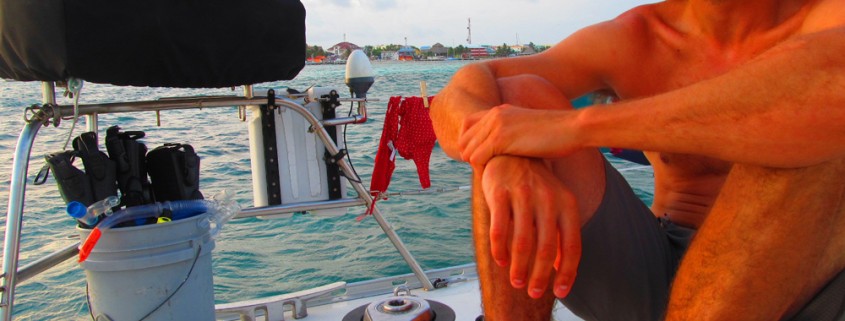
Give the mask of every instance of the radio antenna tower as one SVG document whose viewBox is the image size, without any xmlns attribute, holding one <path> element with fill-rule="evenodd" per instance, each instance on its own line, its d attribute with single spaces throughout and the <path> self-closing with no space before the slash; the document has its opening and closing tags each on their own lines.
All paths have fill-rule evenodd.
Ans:
<svg viewBox="0 0 845 321">
<path fill-rule="evenodd" d="M 468 27 L 467 25 L 468 35 L 467 40 L 468 44 L 472 44 L 471 37 L 471 22 L 469 17 L 468 19 Z"/>
</svg>

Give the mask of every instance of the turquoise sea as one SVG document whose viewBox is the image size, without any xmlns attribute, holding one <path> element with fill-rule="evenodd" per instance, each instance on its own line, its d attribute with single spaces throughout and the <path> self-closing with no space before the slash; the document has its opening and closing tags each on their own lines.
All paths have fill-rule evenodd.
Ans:
<svg viewBox="0 0 845 321">
<path fill-rule="evenodd" d="M 297 215 L 287 219 L 237 219 L 224 226 L 213 253 L 215 299 L 219 303 L 287 293 L 338 281 L 352 282 L 411 272 L 373 218 L 355 221 L 365 208 L 349 208 L 347 215 L 331 218 Z M 161 113 L 161 127 L 156 127 L 155 113 L 100 115 L 99 137 L 104 137 L 107 126 L 118 124 L 125 130 L 144 130 L 147 134 L 144 141 L 150 149 L 165 143 L 190 143 L 201 157 L 201 189 L 206 196 L 225 189 L 233 193 L 243 208 L 252 205 L 250 165 L 246 123 L 239 121 L 236 107 L 198 110 L 166 111 Z M 456 191 L 438 194 L 397 196 L 377 204 L 424 269 L 434 269 L 473 262 L 468 191 Z M 367 124 L 348 126 L 347 143 L 355 168 L 368 187 L 387 101 L 390 96 L 420 96 L 419 81 L 427 81 L 429 95 L 435 95 L 466 61 L 440 61 L 436 62 L 374 62 L 376 80 L 367 97 L 380 100 L 370 104 L 370 120 Z M 45 185 L 35 186 L 31 180 L 44 164 L 43 154 L 61 150 L 73 121 L 65 120 L 60 126 L 41 128 L 30 162 L 20 261 L 21 266 L 76 241 L 74 222 L 64 212 L 64 206 L 52 177 Z M 84 274 L 74 259 L 70 260 L 24 283 L 17 288 L 15 315 L 17 319 L 47 320 L 62 319 L 88 319 Z M 0 81 L 0 212 L 7 213 L 11 164 L 17 138 L 23 125 L 24 108 L 40 101 L 40 83 Z M 224 95 L 241 94 L 241 88 L 192 90 L 165 88 L 118 87 L 85 83 L 79 103 L 113 102 L 119 99 L 140 100 L 189 95 Z M 295 80 L 255 85 L 256 94 L 261 95 L 268 87 L 278 90 L 288 87 L 301 90 L 313 85 L 338 88 L 341 93 L 348 92 L 343 82 L 345 69 L 343 65 L 307 65 Z M 436 145 L 430 164 L 432 188 L 455 188 L 469 185 L 470 170 L 468 165 L 447 158 Z M 413 162 L 399 158 L 390 188 L 390 192 L 413 191 L 420 188 Z M 651 201 L 651 171 L 632 170 L 623 172 L 646 203 Z M 84 121 L 80 120 L 73 136 L 85 131 Z M 620 168 L 636 166 L 613 159 L 613 164 Z M 59 104 L 72 104 L 70 99 L 60 98 Z"/>
</svg>

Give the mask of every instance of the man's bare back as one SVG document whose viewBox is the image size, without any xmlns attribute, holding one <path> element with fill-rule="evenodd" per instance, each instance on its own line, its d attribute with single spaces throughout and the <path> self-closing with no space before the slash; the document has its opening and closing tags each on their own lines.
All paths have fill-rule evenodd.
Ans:
<svg viewBox="0 0 845 321">
<path fill-rule="evenodd" d="M 836 0 L 802 1 L 684 1 L 676 0 L 635 8 L 612 21 L 586 28 L 544 54 L 519 60 L 492 61 L 460 71 L 438 98 L 432 111 L 441 145 L 451 156 L 464 158 L 495 181 L 494 171 L 515 170 L 497 161 L 495 167 L 483 166 L 498 154 L 557 159 L 594 146 L 646 149 L 655 171 L 655 197 L 652 209 L 656 216 L 666 215 L 677 224 L 699 228 L 709 215 L 718 222 L 735 221 L 746 225 L 726 226 L 715 223 L 706 223 L 683 262 L 693 262 L 681 267 L 672 297 L 689 299 L 688 293 L 707 293 L 706 304 L 734 289 L 723 289 L 730 284 L 700 277 L 725 274 L 726 264 L 761 264 L 760 273 L 785 276 L 800 270 L 785 263 L 781 271 L 764 265 L 777 255 L 750 261 L 739 253 L 760 244 L 756 251 L 789 253 L 792 246 L 827 246 L 818 254 L 800 253 L 820 261 L 799 266 L 812 271 L 808 285 L 771 285 L 773 296 L 789 296 L 780 304 L 789 306 L 770 315 L 787 316 L 803 305 L 822 284 L 845 266 L 845 238 L 834 233 L 830 241 L 813 240 L 813 232 L 833 226 L 845 228 L 838 184 L 819 189 L 816 203 L 830 206 L 813 208 L 834 219 L 805 228 L 808 232 L 755 231 L 771 222 L 786 225 L 805 214 L 791 213 L 775 220 L 762 202 L 777 203 L 786 198 L 785 208 L 801 202 L 762 187 L 759 200 L 734 198 L 751 182 L 781 175 L 770 184 L 797 184 L 793 176 L 830 175 L 843 169 L 839 161 L 845 151 L 822 144 L 842 146 L 843 140 L 833 120 L 844 115 L 842 41 L 845 30 L 845 8 Z M 488 95 L 492 92 L 507 92 L 500 79 L 526 74 L 537 75 L 551 82 L 567 98 L 599 90 L 612 91 L 624 101 L 619 106 L 565 113 L 520 109 L 520 103 Z M 517 237 L 534 231 L 534 227 L 515 226 L 513 248 L 536 250 L 533 268 L 514 263 L 510 266 L 510 281 L 530 276 L 529 289 L 547 280 L 537 267 L 548 264 L 548 241 L 541 230 L 535 247 L 518 243 L 534 239 Z M 495 260 L 502 261 L 502 240 L 497 241 L 496 210 L 520 212 L 518 194 L 499 193 L 497 197 L 485 196 L 494 213 L 490 224 L 492 244 L 477 243 L 480 270 L 490 245 Z M 582 225 L 588 221 L 597 205 L 594 193 L 568 181 L 561 166 L 553 167 L 555 173 L 578 198 Z M 811 113 L 799 114 L 803 105 L 830 104 L 835 110 L 817 109 L 833 119 L 819 119 Z M 749 286 L 750 295 L 740 296 L 752 311 L 777 300 L 752 300 L 760 289 Z M 562 285 L 574 279 L 574 271 L 560 268 L 555 283 L 557 295 L 568 291 Z M 825 168 L 816 172 L 768 171 L 771 167 L 793 168 L 806 166 Z M 579 233 L 564 224 L 558 228 L 561 234 Z M 731 196 L 719 196 L 724 184 L 730 184 Z M 568 250 L 576 243 L 560 238 L 560 246 Z M 726 311 L 711 304 L 708 311 L 716 314 Z M 713 284 L 708 288 L 696 283 L 695 277 Z M 744 213 L 749 219 L 736 220 L 732 213 Z M 487 114 L 471 115 L 503 103 Z M 735 236 L 747 242 L 729 246 Z M 732 255 L 724 255 L 732 246 L 741 248 Z M 819 126 L 826 129 L 808 133 L 807 128 Z M 830 67 L 831 76 L 816 70 Z M 794 54 L 800 46 L 808 55 Z M 495 204 L 511 197 L 505 206 Z M 753 220 L 760 215 L 769 216 L 764 220 Z M 493 265 L 484 268 L 498 273 Z M 775 127 L 767 134 L 769 122 Z"/>
</svg>

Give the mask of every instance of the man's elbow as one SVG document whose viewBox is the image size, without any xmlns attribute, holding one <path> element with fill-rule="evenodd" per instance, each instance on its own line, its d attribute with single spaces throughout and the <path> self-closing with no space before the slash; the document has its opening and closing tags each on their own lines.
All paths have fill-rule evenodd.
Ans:
<svg viewBox="0 0 845 321">
<path fill-rule="evenodd" d="M 439 97 L 434 100 L 430 108 L 430 114 L 437 141 L 441 148 L 447 156 L 460 161 L 460 152 L 458 146 L 459 131 L 449 124 L 456 120 L 452 119 L 455 115 L 450 115 L 446 105 L 438 103 Z"/>
</svg>

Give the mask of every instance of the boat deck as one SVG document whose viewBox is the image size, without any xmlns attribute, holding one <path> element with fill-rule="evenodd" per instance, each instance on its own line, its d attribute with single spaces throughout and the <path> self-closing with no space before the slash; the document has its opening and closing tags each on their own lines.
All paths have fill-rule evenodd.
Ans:
<svg viewBox="0 0 845 321">
<path fill-rule="evenodd" d="M 396 296 L 387 289 L 403 286 L 410 288 L 410 295 L 417 299 L 424 299 L 433 305 L 438 303 L 448 306 L 456 316 L 454 320 L 467 321 L 475 320 L 482 312 L 479 284 L 473 263 L 434 271 L 427 271 L 428 275 L 438 280 L 442 280 L 447 286 L 428 291 L 422 288 L 412 274 L 346 284 L 340 282 L 289 295 L 284 300 L 290 301 L 290 297 L 300 297 L 307 301 L 307 316 L 300 320 L 327 321 L 358 321 L 363 319 L 363 308 L 375 302 L 384 302 Z M 575 321 L 582 320 L 558 303 L 554 308 L 552 321 Z M 221 306 L 217 306 L 219 320 L 244 320 L 239 316 L 220 313 Z M 255 316 L 255 320 L 268 320 L 263 316 L 267 313 L 273 314 L 272 308 L 265 310 L 258 308 Z M 286 306 L 283 318 L 287 320 L 294 320 L 294 310 Z M 274 315 L 270 320 L 279 320 L 279 315 Z M 401 290 L 399 295 L 407 295 Z M 441 320 L 435 317 L 435 321 Z"/>
</svg>

